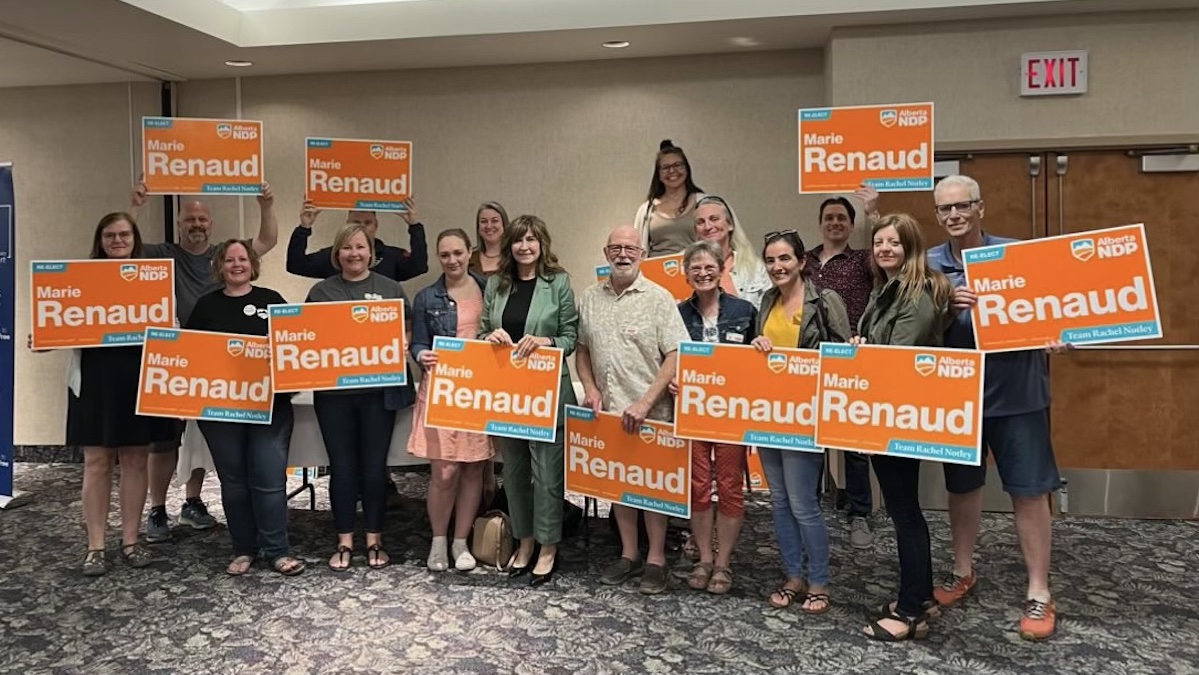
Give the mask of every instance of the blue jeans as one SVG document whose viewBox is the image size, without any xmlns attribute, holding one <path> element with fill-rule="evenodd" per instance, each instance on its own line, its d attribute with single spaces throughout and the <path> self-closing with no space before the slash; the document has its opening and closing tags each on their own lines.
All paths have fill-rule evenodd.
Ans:
<svg viewBox="0 0 1199 675">
<path fill-rule="evenodd" d="M 256 557 L 260 551 L 266 558 L 273 560 L 290 552 L 287 525 L 286 470 L 294 420 L 290 396 L 276 396 L 271 425 L 207 421 L 199 421 L 198 425 L 209 447 L 221 484 L 221 496 L 235 556 L 246 555 Z"/>
<path fill-rule="evenodd" d="M 830 551 L 828 530 L 821 509 L 816 490 L 823 472 L 825 454 L 766 448 L 759 448 L 760 458 L 770 489 L 775 530 L 787 577 L 804 578 L 804 553 L 807 558 L 807 579 L 811 585 L 827 585 L 829 581 L 829 563 Z"/>
</svg>

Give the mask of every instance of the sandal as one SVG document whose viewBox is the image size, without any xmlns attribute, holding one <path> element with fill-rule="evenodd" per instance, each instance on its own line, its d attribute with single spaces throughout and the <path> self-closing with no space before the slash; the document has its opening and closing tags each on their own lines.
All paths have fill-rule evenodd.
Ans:
<svg viewBox="0 0 1199 675">
<path fill-rule="evenodd" d="M 830 596 L 826 593 L 809 593 L 804 595 L 801 605 L 801 609 L 805 614 L 812 615 L 819 615 L 825 613 L 831 609 L 831 603 Z M 818 609 L 813 609 L 812 605 L 818 603 L 822 603 Z"/>
<path fill-rule="evenodd" d="M 238 555 L 233 558 L 226 569 L 226 573 L 230 576 L 243 576 L 249 572 L 255 560 L 254 556 L 248 555 Z"/>
<path fill-rule="evenodd" d="M 90 577 L 103 576 L 108 570 L 108 566 L 105 554 L 105 549 L 88 549 L 82 564 L 82 575 Z"/>
<path fill-rule="evenodd" d="M 929 626 L 923 617 L 903 617 L 896 614 L 892 614 L 871 623 L 864 631 L 867 636 L 875 640 L 886 642 L 897 642 L 909 640 L 917 640 L 927 638 L 929 631 Z M 907 630 L 901 634 L 893 634 L 881 625 L 881 621 L 887 619 L 897 621 L 906 625 Z"/>
<path fill-rule="evenodd" d="M 155 560 L 154 554 L 144 545 L 140 542 L 121 546 L 121 555 L 130 566 L 134 568 L 142 568 L 152 564 Z"/>
<path fill-rule="evenodd" d="M 710 593 L 720 595 L 728 593 L 733 584 L 733 576 L 730 568 L 726 567 L 717 567 L 711 577 L 706 589 Z"/>
<path fill-rule="evenodd" d="M 942 614 L 942 607 L 934 600 L 927 600 L 922 605 L 925 619 L 930 621 L 940 618 Z M 881 618 L 888 618 L 897 614 L 897 600 L 884 605 L 877 609 L 877 616 Z"/>
<path fill-rule="evenodd" d="M 806 593 L 808 586 L 805 580 L 798 589 L 793 589 L 786 586 L 781 586 L 770 595 L 769 602 L 772 606 L 778 609 L 785 609 L 791 606 L 792 602 L 797 595 Z M 785 600 L 781 602 L 776 602 L 774 597 L 779 597 Z"/>
<path fill-rule="evenodd" d="M 688 577 L 687 582 L 689 587 L 694 590 L 703 590 L 707 588 L 714 572 L 714 566 L 710 563 L 705 563 L 701 562 L 694 565 Z"/>
<path fill-rule="evenodd" d="M 342 572 L 349 570 L 351 566 L 353 552 L 351 547 L 339 545 L 334 555 L 329 560 L 328 565 L 333 571 Z"/>
<path fill-rule="evenodd" d="M 272 568 L 277 572 L 285 576 L 295 576 L 300 574 L 306 570 L 306 563 L 302 560 L 289 556 L 285 555 L 275 558 L 272 564 Z"/>
<path fill-rule="evenodd" d="M 373 569 L 380 569 L 390 565 L 390 556 L 381 544 L 377 543 L 367 548 L 368 565 Z"/>
</svg>

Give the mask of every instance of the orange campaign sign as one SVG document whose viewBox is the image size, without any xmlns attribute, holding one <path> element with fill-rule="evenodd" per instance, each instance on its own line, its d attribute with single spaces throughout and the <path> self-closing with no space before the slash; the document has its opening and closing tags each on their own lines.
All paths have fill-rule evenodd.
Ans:
<svg viewBox="0 0 1199 675">
<path fill-rule="evenodd" d="M 169 259 L 99 259 L 63 261 L 32 261 L 31 268 L 32 345 L 34 350 L 118 346 L 142 343 L 145 329 L 151 327 L 174 327 L 176 320 L 174 281 L 174 261 Z"/>
<path fill-rule="evenodd" d="M 816 351 L 779 347 L 766 354 L 751 346 L 694 342 L 682 342 L 678 352 L 675 405 L 674 434 L 680 438 L 814 452 L 824 452 L 814 442 L 817 402 L 817 377 L 820 359 Z"/>
<path fill-rule="evenodd" d="M 432 345 L 439 361 L 429 373 L 428 396 L 425 412 L 425 426 L 543 442 L 555 442 L 558 423 L 559 388 L 562 374 L 563 352 L 560 348 L 540 347 L 526 357 L 518 358 L 513 347 L 494 345 L 485 341 L 436 336 Z"/>
<path fill-rule="evenodd" d="M 691 518 L 691 442 L 673 437 L 669 424 L 648 420 L 643 423 L 638 434 L 625 433 L 621 425 L 621 415 L 605 412 L 595 413 L 589 408 L 566 405 L 566 489 L 583 495 L 670 516 Z"/>
<path fill-rule="evenodd" d="M 407 381 L 405 344 L 404 303 L 401 299 L 325 302 L 273 305 L 269 306 L 268 323 L 272 351 L 271 370 L 273 390 L 279 392 L 320 391 L 405 385 Z"/>
<path fill-rule="evenodd" d="M 412 193 L 412 143 L 405 141 L 380 141 L 310 137 L 306 139 L 306 196 L 319 208 L 388 211 L 405 211 L 403 203 Z"/>
<path fill-rule="evenodd" d="M 819 383 L 819 410 L 815 441 L 818 446 L 967 465 L 980 465 L 984 354 L 978 351 L 919 347 L 821 343 Z"/>
<path fill-rule="evenodd" d="M 270 380 L 270 348 L 268 337 L 189 330 L 152 328 L 146 329 L 135 413 L 141 415 L 201 420 L 271 424 L 273 396 Z"/>
<path fill-rule="evenodd" d="M 149 194 L 213 194 L 256 195 L 261 193 L 263 180 L 263 124 L 259 121 L 193 118 L 143 117 L 142 132 L 142 155 L 145 183 Z"/>
<path fill-rule="evenodd" d="M 676 254 L 645 259 L 641 262 L 640 271 L 648 279 L 664 287 L 676 301 L 686 300 L 692 296 L 693 290 L 688 283 L 683 265 L 683 254 Z M 611 274 L 611 266 L 606 264 L 596 266 L 596 277 L 598 282 L 602 283 L 609 279 Z"/>
<path fill-rule="evenodd" d="M 931 190 L 934 186 L 934 141 L 933 102 L 802 109 L 798 110 L 798 128 L 799 158 L 798 183 L 799 193 L 821 193 L 852 192 L 864 183 L 880 192 Z"/>
<path fill-rule="evenodd" d="M 768 491 L 769 487 L 762 464 L 760 455 L 756 448 L 750 448 L 746 457 L 748 474 L 749 476 L 748 487 L 751 492 L 764 491 Z"/>
<path fill-rule="evenodd" d="M 1152 269 L 1143 223 L 1067 235 L 968 249 L 962 255 L 967 283 L 979 295 L 971 314 L 976 346 L 983 351 L 1009 351 L 1041 348 L 1051 341 L 1081 344 L 1119 342 L 1159 338 L 1163 335 Z"/>
</svg>

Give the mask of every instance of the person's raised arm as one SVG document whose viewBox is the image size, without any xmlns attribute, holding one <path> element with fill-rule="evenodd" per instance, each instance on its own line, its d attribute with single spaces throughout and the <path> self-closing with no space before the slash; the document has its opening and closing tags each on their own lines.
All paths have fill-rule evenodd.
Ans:
<svg viewBox="0 0 1199 675">
<path fill-rule="evenodd" d="M 276 246 L 278 239 L 278 221 L 274 209 L 274 196 L 270 184 L 264 181 L 262 185 L 262 192 L 256 199 L 259 205 L 260 213 L 260 221 L 259 230 L 252 242 L 253 249 L 262 257 Z"/>
</svg>

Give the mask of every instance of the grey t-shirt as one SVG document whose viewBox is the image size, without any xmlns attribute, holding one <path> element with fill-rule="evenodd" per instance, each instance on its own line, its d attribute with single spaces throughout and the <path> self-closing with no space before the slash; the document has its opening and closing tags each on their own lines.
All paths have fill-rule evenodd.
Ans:
<svg viewBox="0 0 1199 675">
<path fill-rule="evenodd" d="M 147 258 L 169 258 L 175 260 L 175 285 L 177 313 L 180 324 L 185 326 L 199 298 L 224 286 L 213 277 L 212 261 L 218 247 L 211 245 L 202 254 L 192 254 L 175 242 L 143 245 L 143 256 Z"/>
<path fill-rule="evenodd" d="M 367 278 L 360 281 L 348 281 L 339 275 L 332 276 L 314 285 L 306 298 L 305 302 L 330 302 L 364 300 L 401 299 L 405 300 L 405 319 L 407 320 L 410 310 L 408 299 L 401 283 L 372 271 Z"/>
</svg>

